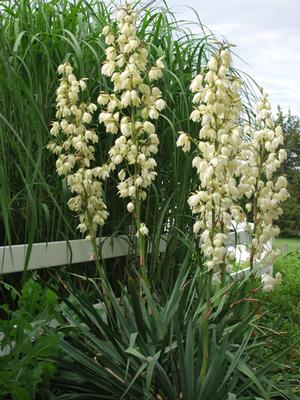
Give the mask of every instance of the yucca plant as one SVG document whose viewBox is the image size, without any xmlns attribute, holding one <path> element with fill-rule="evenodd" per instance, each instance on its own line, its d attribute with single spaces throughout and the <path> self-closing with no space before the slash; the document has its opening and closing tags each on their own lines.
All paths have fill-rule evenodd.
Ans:
<svg viewBox="0 0 300 400">
<path fill-rule="evenodd" d="M 256 357 L 265 342 L 255 334 L 257 307 L 250 307 L 249 303 L 254 300 L 246 297 L 246 282 L 232 282 L 221 291 L 216 291 L 212 298 L 212 314 L 208 316 L 210 348 L 207 373 L 202 383 L 200 377 L 200 372 L 203 361 L 203 353 L 201 344 L 203 332 L 203 313 L 205 313 L 205 282 L 207 278 L 192 262 L 188 253 L 172 291 L 166 296 L 161 291 L 148 292 L 147 284 L 143 283 L 144 297 L 140 298 L 140 288 L 135 281 L 131 281 L 118 299 L 109 289 L 111 309 L 104 306 L 96 308 L 83 300 L 81 295 L 64 280 L 64 290 L 59 292 L 60 299 L 68 306 L 64 313 L 67 320 L 76 320 L 76 326 L 68 328 L 67 333 L 61 343 L 65 356 L 55 361 L 59 369 L 59 375 L 55 380 L 55 399 L 158 399 L 183 400 L 264 399 L 288 399 L 284 392 L 274 386 L 268 375 L 273 360 L 257 363 Z"/>
<path fill-rule="evenodd" d="M 103 303 L 98 308 L 87 302 L 67 278 L 59 290 L 54 288 L 65 307 L 63 312 L 66 322 L 61 347 L 65 356 L 55 359 L 60 373 L 54 384 L 58 392 L 56 398 L 143 399 L 169 400 L 192 399 L 203 400 L 288 398 L 266 377 L 272 363 L 256 362 L 257 352 L 264 343 L 255 335 L 256 307 L 256 301 L 247 295 L 247 282 L 234 283 L 226 272 L 223 257 L 227 252 L 223 230 L 229 231 L 230 214 L 222 215 L 218 224 L 215 215 L 215 204 L 221 197 L 215 197 L 214 168 L 209 163 L 211 189 L 207 194 L 213 201 L 194 233 L 204 228 L 213 213 L 211 232 L 207 231 L 203 246 L 208 272 L 203 268 L 203 256 L 194 243 L 199 237 L 189 240 L 194 219 L 187 214 L 187 197 L 195 187 L 195 177 L 191 167 L 193 157 L 176 151 L 177 131 L 187 131 L 193 140 L 205 126 L 204 122 L 198 127 L 189 120 L 193 100 L 187 89 L 192 77 L 203 72 L 211 83 L 220 64 L 213 59 L 207 67 L 207 57 L 216 45 L 209 44 L 206 35 L 195 37 L 186 29 L 182 29 L 167 9 L 148 9 L 141 15 L 129 11 L 127 3 L 121 15 L 119 48 L 126 35 L 129 56 L 118 68 L 130 63 L 135 43 L 147 43 L 147 55 L 153 66 L 144 78 L 146 83 L 156 75 L 163 78 L 153 93 L 147 85 L 142 86 L 152 95 L 143 99 L 143 90 L 132 83 L 121 90 L 131 91 L 131 120 L 127 114 L 127 92 L 119 93 L 126 123 L 126 136 L 133 138 L 131 144 L 143 149 L 147 129 L 139 142 L 135 124 L 141 128 L 150 114 L 143 117 L 147 103 L 160 101 L 155 114 L 167 105 L 161 121 L 155 122 L 155 130 L 159 133 L 160 149 L 156 156 L 157 168 L 156 183 L 144 186 L 149 192 L 138 200 L 128 192 L 125 197 L 131 197 L 129 211 L 138 210 L 135 217 L 136 232 L 149 237 L 150 253 L 148 257 L 144 240 L 135 248 L 125 286 L 121 283 L 118 298 L 99 263 L 101 282 L 90 280 Z M 92 186 L 89 161 L 94 160 L 92 148 L 86 145 L 91 139 L 95 145 L 96 163 L 101 166 L 109 153 L 114 167 L 120 163 L 110 153 L 114 147 L 101 126 L 93 120 L 95 95 L 112 92 L 112 84 L 100 74 L 100 64 L 104 75 L 112 76 L 111 62 L 117 48 L 110 48 L 104 59 L 104 43 L 111 45 L 114 23 L 109 24 L 111 12 L 101 3 L 82 1 L 77 2 L 25 0 L 18 5 L 5 6 L 1 32 L 2 50 L 1 59 L 9 58 L 9 62 L 0 64 L 6 78 L 1 80 L 0 99 L 3 103 L 0 119 L 3 130 L 1 175 L 6 188 L 1 195 L 2 216 L 5 227 L 4 243 L 75 237 L 74 221 L 62 204 L 66 204 L 66 183 L 61 185 L 48 167 L 49 155 L 43 158 L 46 135 L 53 116 L 54 71 L 59 64 L 65 63 L 57 70 L 63 74 L 57 97 L 57 120 L 51 131 L 54 136 L 66 132 L 67 138 L 53 148 L 59 156 L 57 170 L 66 176 L 71 191 L 81 195 L 69 200 L 81 217 L 79 227 L 96 243 L 96 227 L 105 221 L 93 209 L 95 196 L 107 202 L 110 218 L 100 234 L 115 234 L 128 231 L 135 219 L 124 213 L 124 205 L 118 197 L 115 185 L 117 178 L 112 167 L 111 182 L 103 191 Z M 214 98 L 198 97 L 202 102 L 193 121 L 199 123 L 202 110 L 207 110 L 206 121 L 227 118 L 221 103 L 213 104 L 213 114 L 205 102 L 214 103 Z M 136 158 L 132 164 L 127 153 L 127 173 L 137 180 L 142 174 Z M 69 62 L 80 77 L 87 78 L 86 101 L 77 107 L 77 94 L 86 88 L 86 79 L 77 81 Z M 222 288 L 217 290 L 212 279 L 219 265 L 223 268 Z M 4 144 L 8 143 L 12 158 L 17 160 L 18 168 L 11 169 L 4 154 Z M 228 86 L 234 84 L 224 76 L 232 72 L 228 62 L 220 75 Z M 163 234 L 168 246 L 163 254 L 158 251 Z M 78 141 L 73 142 L 74 125 L 83 155 L 76 152 Z M 76 100 L 69 102 L 74 82 L 77 86 Z M 21 223 L 15 224 L 14 210 L 22 214 Z M 80 160 L 79 180 L 72 168 Z M 226 141 L 230 142 L 233 124 L 229 124 Z M 141 111 L 133 109 L 134 102 L 144 103 Z M 224 95 L 230 108 L 237 100 Z M 217 181 L 219 187 L 226 183 L 227 174 Z M 140 251 L 140 269 L 135 264 L 137 251 Z M 127 26 L 130 12 L 136 26 Z M 109 120 L 107 132 L 117 133 Z M 213 145 L 218 157 L 218 141 L 214 136 Z M 87 132 L 85 124 L 91 125 L 88 136 L 81 140 Z M 18 181 L 21 191 L 10 184 Z M 100 99 L 100 105 L 108 106 L 106 100 Z M 63 163 L 72 160 L 71 169 Z M 27 228 L 28 210 L 32 215 Z M 230 54 L 221 52 L 226 60 Z M 154 164 L 146 170 L 151 174 Z M 105 39 L 99 37 L 100 32 L 106 35 Z M 120 122 L 118 113 L 114 123 Z M 146 54 L 142 45 L 140 54 Z M 220 122 L 213 133 L 221 128 Z"/>
</svg>

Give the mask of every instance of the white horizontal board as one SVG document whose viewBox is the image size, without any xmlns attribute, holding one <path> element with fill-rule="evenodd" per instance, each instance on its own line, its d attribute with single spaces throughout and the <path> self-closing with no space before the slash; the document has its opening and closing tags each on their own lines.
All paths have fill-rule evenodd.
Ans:
<svg viewBox="0 0 300 400">
<path fill-rule="evenodd" d="M 93 261 L 92 255 L 93 251 L 91 242 L 82 238 L 78 240 L 62 241 L 43 243 L 34 243 L 31 248 L 27 245 L 22 245 L 4 246 L 0 247 L 0 274 L 4 274 L 23 271 L 27 261 L 27 270 L 32 270 L 73 264 Z M 115 258 L 128 255 L 133 246 L 130 246 L 130 238 L 126 235 L 119 235 L 121 236 L 111 237 L 109 236 L 101 238 L 101 255 L 103 259 Z M 246 244 L 249 240 L 248 234 L 244 231 L 240 229 L 235 233 L 231 233 L 227 244 L 230 248 L 234 242 Z M 166 237 L 162 236 L 159 246 L 160 252 L 164 252 L 166 248 L 167 242 Z M 272 273 L 272 266 L 268 266 L 268 271 Z M 245 247 L 244 255 L 247 256 L 246 245 Z M 98 237 L 97 244 L 98 246 L 100 241 Z M 29 260 L 25 260 L 28 254 Z M 150 244 L 148 251 L 152 248 Z M 271 241 L 268 245 L 272 246 Z"/>
<path fill-rule="evenodd" d="M 92 245 L 89 240 L 81 239 L 80 240 L 60 241 L 45 243 L 34 243 L 30 249 L 28 245 L 22 245 L 4 246 L 0 247 L 0 273 L 4 274 L 23 271 L 25 266 L 27 253 L 29 257 L 27 270 L 31 270 L 59 266 L 79 263 L 93 261 L 92 255 L 93 251 Z M 101 237 L 101 254 L 103 259 L 119 257 L 128 255 L 130 250 L 130 240 L 128 236 L 124 235 L 113 237 Z M 161 239 L 160 247 L 160 251 L 164 251 L 167 243 Z M 97 245 L 100 239 L 98 237 Z"/>
</svg>

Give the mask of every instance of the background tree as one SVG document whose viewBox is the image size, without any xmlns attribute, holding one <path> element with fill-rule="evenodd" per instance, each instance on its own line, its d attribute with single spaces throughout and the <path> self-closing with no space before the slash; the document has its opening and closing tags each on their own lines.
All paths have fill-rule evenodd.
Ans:
<svg viewBox="0 0 300 400">
<path fill-rule="evenodd" d="M 284 146 L 287 152 L 287 158 L 284 164 L 283 164 L 281 173 L 285 174 L 288 180 L 288 190 L 290 194 L 290 198 L 283 204 L 283 214 L 279 219 L 278 224 L 281 230 L 281 236 L 289 237 L 294 236 L 300 236 L 300 119 L 297 115 L 292 115 L 290 111 L 285 115 L 280 107 L 278 107 L 277 122 L 282 126 L 285 139 Z"/>
</svg>

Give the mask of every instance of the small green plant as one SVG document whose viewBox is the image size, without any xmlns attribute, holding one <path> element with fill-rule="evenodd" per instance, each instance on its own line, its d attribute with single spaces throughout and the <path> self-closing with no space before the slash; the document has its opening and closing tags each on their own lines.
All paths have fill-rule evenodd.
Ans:
<svg viewBox="0 0 300 400">
<path fill-rule="evenodd" d="M 59 333 L 53 329 L 59 325 L 60 316 L 59 318 L 57 296 L 49 289 L 44 290 L 40 284 L 36 279 L 30 278 L 24 285 L 20 293 L 17 293 L 13 288 L 9 288 L 18 299 L 18 306 L 16 310 L 10 310 L 6 304 L 1 307 L 2 311 L 6 313 L 7 319 L 0 320 L 0 349 L 1 353 L 0 362 L 0 398 L 6 398 L 6 396 L 14 400 L 30 400 L 47 398 L 46 395 L 49 385 L 51 379 L 54 375 L 56 368 L 51 361 L 47 360 L 48 356 L 53 356 L 58 353 L 59 345 Z"/>
</svg>

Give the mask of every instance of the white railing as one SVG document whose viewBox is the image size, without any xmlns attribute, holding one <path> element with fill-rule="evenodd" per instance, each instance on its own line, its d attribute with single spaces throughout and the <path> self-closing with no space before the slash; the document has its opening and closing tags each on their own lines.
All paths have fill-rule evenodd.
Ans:
<svg viewBox="0 0 300 400">
<path fill-rule="evenodd" d="M 5 274 L 22 271 L 26 268 L 28 270 L 33 270 L 58 266 L 74 264 L 93 261 L 93 249 L 90 240 L 80 239 L 79 240 L 61 241 L 42 243 L 34 243 L 31 248 L 27 245 L 22 245 L 4 246 L 0 247 L 0 274 Z M 103 259 L 115 258 L 128 255 L 132 246 L 128 235 L 122 235 L 114 237 L 103 237 L 97 240 L 97 246 L 100 242 L 101 251 L 101 255 Z M 166 241 L 161 239 L 159 249 L 161 252 L 165 251 L 166 245 Z"/>
<path fill-rule="evenodd" d="M 0 274 L 6 274 L 24 271 L 24 269 L 29 270 L 34 270 L 93 261 L 93 251 L 91 242 L 83 239 L 78 240 L 62 241 L 43 243 L 36 243 L 31 246 L 27 245 L 22 245 L 4 246 L 0 247 Z M 97 239 L 97 243 L 101 248 L 101 255 L 103 259 L 115 258 L 128 255 L 132 244 L 127 234 L 114 237 L 104 237 Z M 242 262 L 247 255 L 247 249 L 246 245 L 249 240 L 247 233 L 242 229 L 237 229 L 235 233 L 232 233 L 228 247 L 234 246 L 235 241 L 238 245 L 236 248 L 236 254 L 237 260 Z M 234 273 L 233 275 L 237 277 L 249 273 L 249 267 Z M 159 251 L 164 252 L 166 248 L 166 240 L 162 238 L 159 245 Z M 272 273 L 272 265 L 262 269 L 261 273 Z M 148 251 L 152 250 L 149 246 Z"/>
<path fill-rule="evenodd" d="M 227 244 L 228 248 L 235 251 L 236 261 L 241 264 L 246 262 L 249 258 L 249 253 L 247 244 L 249 243 L 250 239 L 249 235 L 242 224 L 232 224 L 235 225 L 235 232 L 230 233 L 230 238 Z M 260 261 L 255 261 L 254 266 L 257 275 L 261 276 L 264 274 L 273 275 L 273 265 L 271 264 L 260 267 Z M 231 275 L 236 278 L 247 276 L 251 271 L 250 267 L 247 267 L 232 273 Z M 262 260 L 272 248 L 272 240 L 270 240 L 266 243 L 265 250 L 262 255 L 260 260 Z"/>
</svg>

